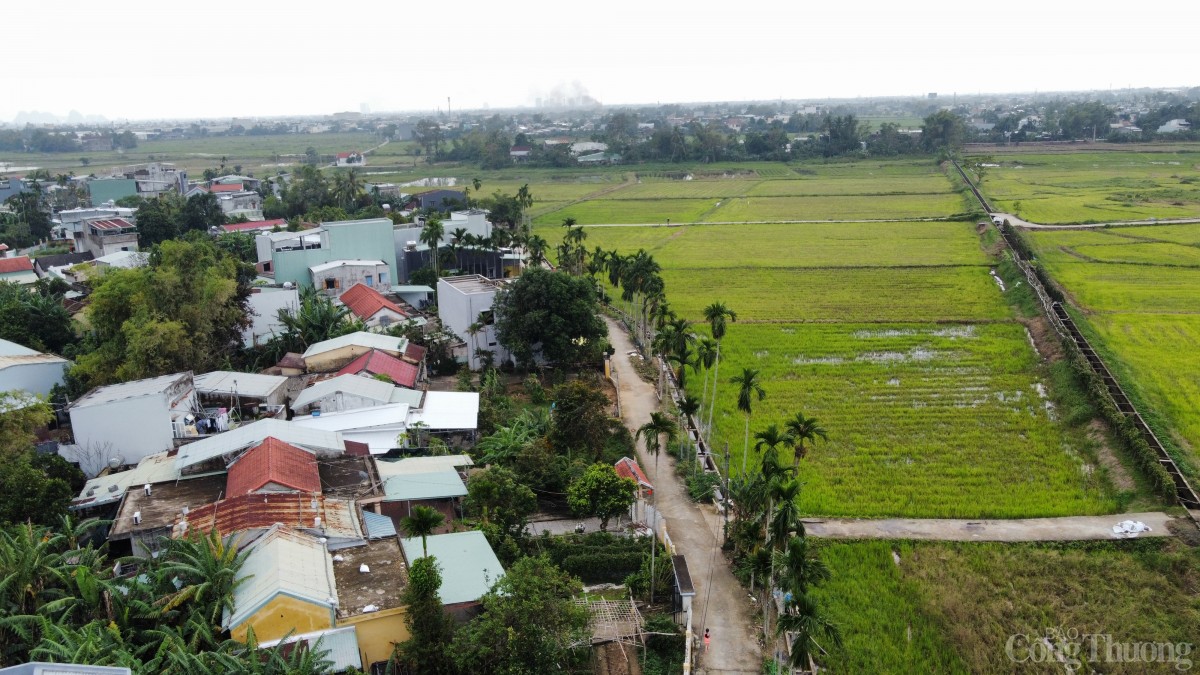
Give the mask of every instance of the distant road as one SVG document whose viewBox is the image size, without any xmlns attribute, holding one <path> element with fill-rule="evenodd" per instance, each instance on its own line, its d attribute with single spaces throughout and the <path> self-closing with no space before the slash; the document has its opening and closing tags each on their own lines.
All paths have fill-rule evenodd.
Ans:
<svg viewBox="0 0 1200 675">
<path fill-rule="evenodd" d="M 1102 223 L 1051 225 L 1033 223 L 1007 213 L 996 212 L 991 214 L 993 218 L 997 217 L 1008 220 L 1012 226 L 1028 229 L 1062 230 L 1100 228 L 1122 226 L 1138 226 L 1200 223 L 1200 218 L 1166 219 L 1152 219 L 1108 222 Z"/>
<path fill-rule="evenodd" d="M 1107 540 L 1126 538 L 1113 534 L 1112 527 L 1126 520 L 1144 523 L 1152 529 L 1148 532 L 1140 533 L 1137 538 L 1174 536 L 1166 525 L 1174 518 L 1162 512 L 1119 513 L 1103 516 L 1076 516 L 1049 518 L 999 520 L 995 519 L 964 520 L 960 519 L 889 519 L 871 520 L 849 519 L 808 519 L 804 521 L 807 534 L 815 537 L 835 539 L 903 539 L 957 541 L 999 541 L 1010 542 L 1033 541 Z"/>
</svg>

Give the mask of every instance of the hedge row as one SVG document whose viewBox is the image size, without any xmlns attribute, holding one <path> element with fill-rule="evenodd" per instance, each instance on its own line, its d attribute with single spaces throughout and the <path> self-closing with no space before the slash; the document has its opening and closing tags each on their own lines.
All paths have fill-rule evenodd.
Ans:
<svg viewBox="0 0 1200 675">
<path fill-rule="evenodd" d="M 559 565 L 567 572 L 578 577 L 586 584 L 605 583 L 621 584 L 630 574 L 636 573 L 640 568 L 643 558 L 648 555 L 648 550 L 610 553 L 585 553 L 569 555 L 563 558 Z"/>
</svg>

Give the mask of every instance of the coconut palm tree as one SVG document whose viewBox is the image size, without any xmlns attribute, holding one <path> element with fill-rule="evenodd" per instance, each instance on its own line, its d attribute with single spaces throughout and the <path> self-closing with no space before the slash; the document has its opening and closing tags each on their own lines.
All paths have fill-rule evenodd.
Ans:
<svg viewBox="0 0 1200 675">
<path fill-rule="evenodd" d="M 819 421 L 815 418 L 808 418 L 801 412 L 797 412 L 794 417 L 786 422 L 788 445 L 792 447 L 794 455 L 793 467 L 798 467 L 800 460 L 806 456 L 809 448 L 817 439 L 828 440 L 826 431 L 819 425 Z"/>
<path fill-rule="evenodd" d="M 738 314 L 718 301 L 707 306 L 703 311 L 704 316 L 710 325 L 711 336 L 717 343 L 713 378 L 713 387 L 712 402 L 710 403 L 707 432 L 711 433 L 716 398 L 720 359 L 720 348 L 721 342 L 727 331 L 727 322 L 736 322 Z"/>
<path fill-rule="evenodd" d="M 745 473 L 747 457 L 749 450 L 749 424 L 755 396 L 760 401 L 766 398 L 766 393 L 761 385 L 759 377 L 759 371 L 755 369 L 743 368 L 742 374 L 730 378 L 730 383 L 738 385 L 739 389 L 737 404 L 738 409 L 744 413 L 746 418 L 745 427 L 745 436 L 742 472 Z"/>
<path fill-rule="evenodd" d="M 420 505 L 412 507 L 409 516 L 402 519 L 401 526 L 410 537 L 421 536 L 423 557 L 427 556 L 427 536 L 433 533 L 437 528 L 441 526 L 445 518 L 443 514 L 431 507 Z"/>
<path fill-rule="evenodd" d="M 219 626 L 223 611 L 234 611 L 234 592 L 246 579 L 237 579 L 238 573 L 248 555 L 248 551 L 240 552 L 235 544 L 226 542 L 215 528 L 208 532 L 170 541 L 165 557 L 166 562 L 160 570 L 160 577 L 177 579 L 182 584 L 177 592 L 166 595 L 158 601 L 164 611 L 169 611 L 185 603 L 195 603 L 204 610 L 203 618 L 215 626 Z"/>
<path fill-rule="evenodd" d="M 658 457 L 662 447 L 661 436 L 666 436 L 668 445 L 678 437 L 678 427 L 670 417 L 660 412 L 652 412 L 650 421 L 638 428 L 635 438 L 642 438 L 645 442 L 647 451 L 653 454 L 655 458 L 655 478 L 657 481 L 657 467 Z"/>
</svg>

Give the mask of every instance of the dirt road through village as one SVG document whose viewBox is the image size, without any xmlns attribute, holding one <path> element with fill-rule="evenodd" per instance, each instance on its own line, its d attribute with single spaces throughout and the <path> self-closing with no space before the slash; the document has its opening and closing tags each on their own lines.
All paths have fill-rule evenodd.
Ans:
<svg viewBox="0 0 1200 675">
<path fill-rule="evenodd" d="M 722 523 L 711 505 L 700 506 L 689 499 L 684 485 L 674 474 L 673 461 L 664 453 L 659 457 L 657 477 L 654 472 L 654 458 L 647 453 L 643 443 L 638 443 L 639 461 L 655 486 L 655 506 L 666 519 L 669 533 L 679 553 L 685 556 L 696 592 L 693 628 L 700 635 L 708 627 L 712 639 L 708 652 L 699 659 L 698 673 L 761 673 L 762 656 L 748 595 L 733 575 L 719 550 Z M 634 349 L 628 336 L 617 322 L 606 318 L 611 342 L 616 351 L 612 361 L 619 382 L 623 421 L 633 433 L 650 419 L 650 414 L 658 409 L 659 404 L 654 386 L 643 381 L 635 371 L 627 353 Z"/>
</svg>

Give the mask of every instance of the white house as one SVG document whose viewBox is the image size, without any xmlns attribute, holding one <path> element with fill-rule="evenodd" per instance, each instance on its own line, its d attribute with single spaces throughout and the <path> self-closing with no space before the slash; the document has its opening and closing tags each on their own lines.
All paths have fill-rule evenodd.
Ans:
<svg viewBox="0 0 1200 675">
<path fill-rule="evenodd" d="M 493 351 L 497 364 L 509 359 L 509 353 L 497 341 L 492 308 L 494 296 L 501 287 L 501 283 L 478 274 L 453 277 L 444 277 L 438 280 L 438 313 L 444 327 L 451 331 L 465 343 L 466 361 L 471 369 L 479 369 L 481 365 L 478 352 L 484 350 Z M 478 323 L 478 330 L 473 333 L 468 329 Z"/>
<path fill-rule="evenodd" d="M 1157 129 L 1157 133 L 1170 133 L 1185 132 L 1191 130 L 1191 125 L 1186 119 L 1179 118 L 1168 121 Z"/>
<path fill-rule="evenodd" d="M 351 374 L 347 374 L 320 381 L 298 393 L 292 405 L 293 409 L 300 413 L 315 410 L 324 413 L 337 412 L 397 403 L 420 403 L 420 392 L 395 386 L 391 383 L 370 377 Z"/>
<path fill-rule="evenodd" d="M 279 319 L 280 309 L 295 314 L 300 309 L 299 292 L 297 288 L 262 287 L 252 288 L 247 303 L 252 323 L 242 331 L 243 344 L 248 347 L 265 343 L 275 335 L 283 332 L 283 324 Z"/>
<path fill-rule="evenodd" d="M 337 153 L 336 158 L 336 166 L 341 167 L 358 167 L 366 165 L 365 156 L 359 152 L 355 151 L 347 152 Z"/>
<path fill-rule="evenodd" d="M 312 285 L 319 290 L 329 291 L 336 294 L 349 289 L 357 284 L 363 284 L 369 287 L 389 288 L 391 281 L 389 277 L 389 264 L 381 260 L 346 260 L 335 260 L 315 265 L 309 267 Z"/>
<path fill-rule="evenodd" d="M 66 359 L 50 354 L 44 354 L 7 340 L 0 339 L 0 392 L 15 391 L 22 391 L 47 397 L 54 385 L 63 383 L 64 369 L 69 363 Z"/>
<path fill-rule="evenodd" d="M 67 459 L 78 463 L 87 471 L 85 464 L 106 463 L 115 457 L 123 465 L 136 465 L 142 458 L 173 448 L 173 438 L 182 437 L 186 418 L 200 409 L 191 371 L 96 388 L 74 402 L 68 410 L 76 443 L 75 449 L 62 452 Z"/>
</svg>

